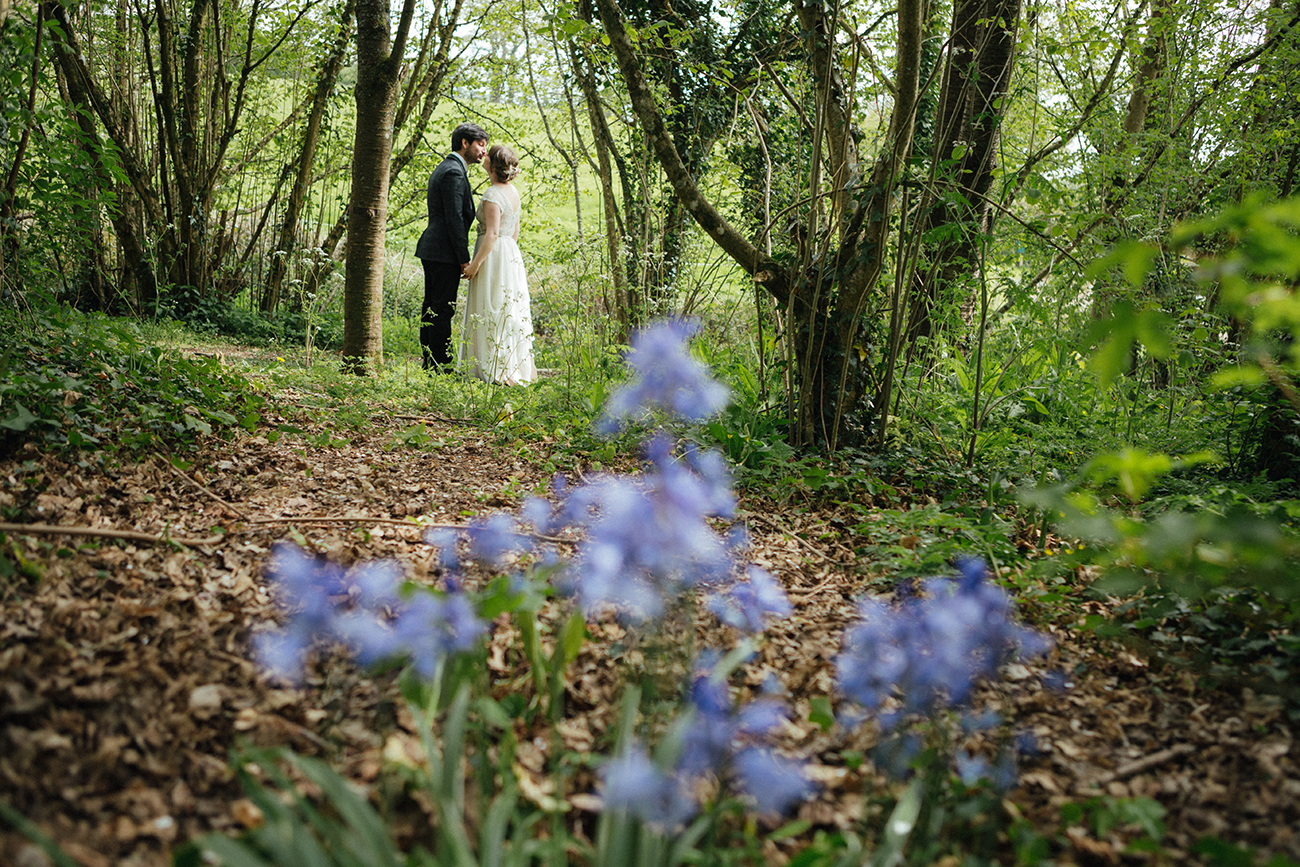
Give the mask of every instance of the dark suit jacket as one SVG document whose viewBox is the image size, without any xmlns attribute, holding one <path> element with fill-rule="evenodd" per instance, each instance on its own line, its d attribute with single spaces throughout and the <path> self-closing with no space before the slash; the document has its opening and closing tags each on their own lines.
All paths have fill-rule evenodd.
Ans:
<svg viewBox="0 0 1300 867">
<path fill-rule="evenodd" d="M 430 175 L 427 190 L 428 225 L 417 243 L 416 256 L 424 260 L 465 265 L 470 261 L 468 235 L 475 213 L 472 193 L 465 165 L 455 154 L 449 154 Z"/>
</svg>

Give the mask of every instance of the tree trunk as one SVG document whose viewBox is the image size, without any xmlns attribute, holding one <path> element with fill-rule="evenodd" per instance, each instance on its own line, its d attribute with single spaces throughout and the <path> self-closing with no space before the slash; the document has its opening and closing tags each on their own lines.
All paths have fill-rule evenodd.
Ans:
<svg viewBox="0 0 1300 867">
<path fill-rule="evenodd" d="M 899 7 L 899 43 L 895 101 L 887 136 L 867 184 L 861 188 L 838 251 L 812 273 L 795 275 L 749 241 L 725 220 L 699 190 L 677 152 L 646 81 L 614 0 L 596 0 L 596 6 L 643 130 L 678 197 L 701 228 L 787 310 L 793 324 L 800 393 L 796 408 L 796 442 L 807 445 L 820 442 L 831 448 L 865 440 L 871 416 L 865 347 L 858 345 L 859 322 L 883 267 L 894 187 L 912 145 L 921 55 L 921 0 L 906 0 Z M 828 51 L 812 62 L 835 63 L 835 56 Z M 825 79 L 832 69 L 813 74 Z"/>
<path fill-rule="evenodd" d="M 358 78 L 355 90 L 356 116 L 350 202 L 348 210 L 348 250 L 345 270 L 343 355 L 348 368 L 363 375 L 383 364 L 382 327 L 382 297 L 385 260 L 385 235 L 393 125 L 402 53 L 413 12 L 414 0 L 405 0 L 396 36 L 390 37 L 388 0 L 358 0 L 356 8 L 358 59 Z"/>
<path fill-rule="evenodd" d="M 619 326 L 618 341 L 626 343 L 630 337 L 632 320 L 621 246 L 622 229 L 619 224 L 619 214 L 614 189 L 613 167 L 611 160 L 613 141 L 594 76 L 577 47 L 571 41 L 569 45 L 570 65 L 585 99 L 597 162 L 597 175 L 600 183 L 604 218 L 605 238 L 613 287 L 613 298 L 607 300 L 606 307 L 613 312 Z"/>
<path fill-rule="evenodd" d="M 85 57 L 76 41 L 61 3 L 53 2 L 45 4 L 46 12 L 61 25 L 51 40 L 55 57 L 63 74 L 69 97 L 83 135 L 83 145 L 91 156 L 102 187 L 108 187 L 112 174 L 107 167 L 104 155 L 105 146 L 91 119 L 92 112 L 103 124 L 114 145 L 115 157 L 130 181 L 133 192 L 147 196 L 151 191 L 143 168 L 134 157 L 134 150 L 125 149 L 126 133 L 116 111 L 98 88 L 85 66 Z M 142 230 L 133 218 L 132 202 L 120 198 L 108 212 L 123 255 L 124 281 L 135 285 L 137 310 L 151 311 L 157 299 L 157 281 L 154 263 L 141 238 Z"/>
<path fill-rule="evenodd" d="M 830 216 L 830 224 L 838 236 L 842 236 L 851 208 L 851 184 L 856 181 L 858 156 L 852 121 L 852 107 L 842 71 L 834 56 L 835 46 L 834 33 L 836 22 L 826 16 L 823 4 L 794 1 L 818 93 L 818 103 L 825 111 L 824 121 L 830 170 L 832 212 Z"/>
<path fill-rule="evenodd" d="M 942 239 L 929 244 L 914 277 L 908 342 L 934 334 L 936 307 L 958 300 L 955 289 L 970 276 L 990 227 L 988 194 L 997 164 L 998 132 L 1006 110 L 1021 8 L 1020 0 L 956 0 L 949 51 L 945 63 L 934 136 L 931 188 L 935 189 L 924 206 L 919 230 L 924 235 L 942 234 Z M 950 177 L 939 176 L 941 166 L 954 166 Z"/>
<path fill-rule="evenodd" d="M 452 69 L 449 59 L 454 33 L 459 24 L 464 0 L 454 0 L 444 20 L 442 12 L 446 5 L 439 2 L 422 42 L 420 57 L 408 73 L 411 83 L 404 94 L 394 119 L 394 141 L 410 120 L 413 106 L 420 106 L 414 125 L 406 139 L 406 144 L 392 157 L 389 178 L 390 187 L 395 184 L 401 172 L 414 157 L 419 147 L 424 143 L 432 113 L 439 103 L 447 73 Z M 428 58 L 428 49 L 436 36 L 437 46 L 432 57 Z"/>
<path fill-rule="evenodd" d="M 135 118 L 136 103 L 97 81 L 69 18 L 68 6 L 58 0 L 46 0 L 44 6 L 60 26 L 55 52 L 70 87 L 93 111 L 117 151 L 116 157 L 136 202 L 118 196 L 121 213 L 136 213 L 137 237 L 119 237 L 124 249 L 147 246 L 154 261 L 165 270 L 167 284 L 193 286 L 201 294 L 207 290 L 221 251 L 207 229 L 214 194 L 225 171 L 227 149 L 241 125 L 249 76 L 278 50 L 312 7 L 302 5 L 281 31 L 269 35 L 261 25 L 262 2 L 254 2 L 242 22 L 248 29 L 238 38 L 223 27 L 229 10 L 211 0 L 193 0 L 188 13 L 169 0 L 157 0 L 134 15 L 117 20 L 138 22 L 143 57 L 157 117 L 155 142 L 142 142 L 136 132 L 149 127 Z M 158 284 L 151 279 L 139 285 L 143 310 L 154 311 Z M 186 15 L 184 30 L 178 34 L 174 15 Z M 254 47 L 268 43 L 263 54 L 254 57 Z M 229 69 L 239 74 L 234 84 L 227 76 Z M 230 45 L 239 43 L 239 51 L 231 57 Z M 149 43 L 155 33 L 158 45 Z"/>
<path fill-rule="evenodd" d="M 29 93 L 25 109 L 26 116 L 21 119 L 21 131 L 12 162 L 5 173 L 3 186 L 0 190 L 0 290 L 21 288 L 21 271 L 18 267 L 20 244 L 15 217 L 14 205 L 17 195 L 17 187 L 35 119 L 35 108 L 42 51 L 41 46 L 45 20 L 45 9 L 41 6 L 38 10 L 33 43 Z"/>
<path fill-rule="evenodd" d="M 273 313 L 278 307 L 284 281 L 287 274 L 291 258 L 298 247 L 299 222 L 311 175 L 321 127 L 328 101 L 336 83 L 351 36 L 351 26 L 356 0 L 345 0 L 336 41 L 320 70 L 297 161 L 296 174 L 285 205 L 285 210 L 269 265 L 269 272 L 260 305 L 262 312 Z"/>
<path fill-rule="evenodd" d="M 1171 12 L 1170 0 L 1157 0 L 1150 14 L 1147 36 L 1142 48 L 1141 61 L 1126 108 L 1122 124 L 1122 133 L 1113 155 L 1115 165 L 1106 199 L 1106 211 L 1114 218 L 1121 208 L 1124 191 L 1129 182 L 1129 172 L 1126 167 L 1134 153 L 1141 153 L 1140 137 L 1146 126 L 1154 93 L 1167 64 L 1168 54 L 1166 33 Z"/>
<path fill-rule="evenodd" d="M 448 60 L 452 40 L 463 6 L 463 0 L 455 0 L 445 21 L 435 14 L 425 35 L 419 59 L 410 73 L 414 85 L 407 91 L 394 117 L 392 139 L 396 139 L 398 128 L 408 122 L 411 108 L 418 104 L 420 109 L 410 136 L 399 152 L 390 158 L 388 183 L 390 189 L 396 184 L 401 172 L 413 159 L 418 148 L 424 141 L 430 118 L 440 99 L 441 91 L 450 67 Z M 313 263 L 304 275 L 304 292 L 314 295 L 338 263 L 339 246 L 348 231 L 349 217 L 346 208 L 320 241 Z M 427 59 L 427 48 L 435 35 L 440 41 L 432 60 Z"/>
</svg>

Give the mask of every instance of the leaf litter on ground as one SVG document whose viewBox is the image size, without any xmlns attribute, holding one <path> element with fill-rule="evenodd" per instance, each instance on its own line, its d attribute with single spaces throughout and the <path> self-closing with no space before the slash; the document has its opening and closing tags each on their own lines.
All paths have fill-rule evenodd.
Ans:
<svg viewBox="0 0 1300 867">
<path fill-rule="evenodd" d="M 130 530 L 158 537 L 222 538 L 194 548 L 67 536 L 8 534 L 8 554 L 23 567 L 0 583 L 0 798 L 27 817 L 86 867 L 166 865 L 173 845 L 210 831 L 235 832 L 258 821 L 228 765 L 234 745 L 279 746 L 322 757 L 363 787 L 375 783 L 386 764 L 419 760 L 419 743 L 390 678 L 370 677 L 342 657 L 325 655 L 297 689 L 267 679 L 250 660 L 249 639 L 278 616 L 263 575 L 272 544 L 286 538 L 344 564 L 392 557 L 412 581 L 433 582 L 439 565 L 414 519 L 460 525 L 473 516 L 518 505 L 519 492 L 543 488 L 550 460 L 545 442 L 498 448 L 495 437 L 468 425 L 429 418 L 417 437 L 409 421 L 380 413 L 343 436 L 281 394 L 266 424 L 280 436 L 248 435 L 203 444 L 181 473 L 164 456 L 110 469 L 74 464 L 32 449 L 0 464 L 0 505 L 22 522 Z M 1155 858 L 1126 848 L 1142 830 L 1133 822 L 1063 823 L 1071 805 L 1156 802 L 1164 807 L 1164 857 L 1179 860 L 1205 835 L 1300 859 L 1300 774 L 1290 721 L 1281 702 L 1241 687 L 1206 691 L 1189 675 L 1160 668 L 1078 627 L 1086 613 L 1104 613 L 1103 602 L 1054 606 L 1044 627 L 1058 644 L 1051 660 L 1012 665 L 1001 682 L 983 687 L 977 704 L 1037 739 L 1038 757 L 1021 762 L 1019 784 L 1003 805 L 1058 840 L 1057 863 L 1116 864 Z M 894 559 L 921 544 L 914 516 L 831 501 L 792 505 L 742 494 L 737 519 L 749 528 L 752 561 L 778 577 L 794 604 L 794 616 L 777 623 L 741 678 L 755 692 L 777 676 L 796 712 L 779 736 L 782 750 L 807 757 L 820 790 L 798 812 L 809 829 L 852 829 L 869 807 L 864 791 L 886 785 L 867 764 L 843 760 L 872 747 L 870 732 L 848 735 L 826 721 L 835 654 L 861 594 L 888 590 L 892 570 L 869 558 L 877 541 L 889 541 Z M 595 809 L 594 775 L 580 762 L 566 792 L 555 792 L 546 752 L 557 747 L 588 759 L 609 737 L 625 672 L 655 652 L 653 642 L 633 642 L 620 626 L 600 621 L 566 675 L 566 717 L 552 738 L 538 730 L 519 730 L 515 768 L 523 797 L 550 809 L 564 797 L 579 817 Z M 490 639 L 488 659 L 499 697 L 529 688 L 513 629 L 502 620 Z M 0 831 L 0 864 L 33 857 L 33 846 L 14 831 Z M 767 860 L 781 863 L 807 842 L 806 834 L 767 843 Z M 1044 666 L 1067 672 L 1068 689 L 1052 688 Z M 697 647 L 719 627 L 699 618 Z"/>
</svg>

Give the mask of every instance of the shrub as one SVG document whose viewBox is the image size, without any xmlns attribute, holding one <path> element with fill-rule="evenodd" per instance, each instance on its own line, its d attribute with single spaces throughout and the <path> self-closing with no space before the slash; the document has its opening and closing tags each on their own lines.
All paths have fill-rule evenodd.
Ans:
<svg viewBox="0 0 1300 867">
<path fill-rule="evenodd" d="M 262 399 L 245 379 L 224 369 L 217 358 L 186 356 L 146 344 L 136 327 L 128 322 L 54 309 L 37 312 L 33 320 L 25 324 L 12 320 L 6 324 L 13 338 L 0 356 L 0 455 L 9 455 L 27 441 L 55 451 L 104 451 L 132 455 L 190 446 L 201 435 L 243 428 L 252 430 L 258 420 Z"/>
</svg>

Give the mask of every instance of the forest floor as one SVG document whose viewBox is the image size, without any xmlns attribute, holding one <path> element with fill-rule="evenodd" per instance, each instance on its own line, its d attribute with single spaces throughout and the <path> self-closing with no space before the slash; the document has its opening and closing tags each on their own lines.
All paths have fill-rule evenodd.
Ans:
<svg viewBox="0 0 1300 867">
<path fill-rule="evenodd" d="M 0 504 L 19 508 L 24 522 L 167 536 L 184 544 L 39 533 L 9 535 L 28 563 L 27 574 L 0 581 L 0 798 L 30 818 L 85 867 L 167 865 L 172 846 L 210 830 L 235 831 L 253 819 L 229 767 L 230 751 L 242 740 L 324 756 L 359 783 L 376 780 L 395 741 L 410 737 L 394 709 L 392 682 L 374 680 L 339 659 L 319 665 L 300 689 L 273 683 L 250 661 L 249 637 L 278 616 L 264 577 L 271 547 L 290 538 L 343 563 L 394 557 L 413 580 L 432 580 L 436 559 L 410 518 L 455 525 L 487 511 L 512 508 L 544 479 L 547 443 L 501 442 L 493 432 L 430 416 L 426 448 L 393 447 L 413 422 L 377 407 L 364 433 L 320 446 L 306 444 L 324 421 L 304 395 L 282 391 L 268 407 L 266 420 L 308 432 L 270 442 L 265 434 L 206 443 L 181 472 L 162 456 L 106 471 L 29 450 L 0 463 Z M 1059 864 L 1181 863 L 1204 834 L 1300 860 L 1300 758 L 1282 705 L 1244 689 L 1205 691 L 1189 675 L 1166 671 L 1057 617 L 1051 659 L 1008 667 L 1003 680 L 981 691 L 980 704 L 1035 735 L 1042 753 L 1021 763 L 1018 787 L 1003 802 L 1053 839 Z M 742 495 L 739 516 L 753 540 L 752 559 L 780 577 L 794 603 L 794 615 L 774 626 L 746 681 L 758 685 L 770 671 L 781 679 L 796 707 L 784 744 L 809 756 L 820 790 L 799 813 L 817 828 L 851 827 L 864 808 L 863 775 L 833 758 L 856 737 L 808 722 L 811 698 L 831 694 L 832 659 L 870 569 L 846 539 L 841 505 L 805 503 L 796 509 Z M 614 665 L 601 653 L 617 627 L 596 625 L 589 646 L 569 670 L 565 748 L 590 751 L 612 724 L 620 688 Z M 1141 797 L 1163 804 L 1168 832 L 1159 855 L 1125 852 L 1133 827 L 1062 826 L 1061 805 Z M 15 833 L 0 833 L 0 863 L 30 867 L 47 862 Z M 498 625 L 489 659 L 504 684 L 511 679 L 510 628 Z M 1042 685 L 1045 667 L 1072 673 L 1064 691 Z M 545 757 L 520 750 L 521 770 L 541 772 Z M 767 853 L 778 864 L 799 844 L 788 840 Z M 548 779 L 540 776 L 523 793 L 543 800 Z M 592 801 L 574 792 L 573 809 L 588 810 Z"/>
</svg>

